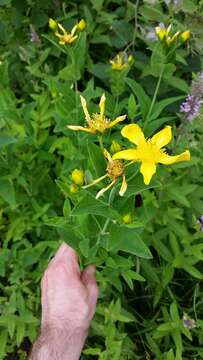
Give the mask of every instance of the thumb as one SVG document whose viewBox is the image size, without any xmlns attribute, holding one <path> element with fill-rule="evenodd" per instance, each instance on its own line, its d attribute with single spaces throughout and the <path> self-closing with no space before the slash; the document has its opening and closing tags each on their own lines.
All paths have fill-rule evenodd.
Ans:
<svg viewBox="0 0 203 360">
<path fill-rule="evenodd" d="M 82 281 L 87 290 L 88 293 L 89 303 L 92 309 L 92 311 L 95 311 L 96 304 L 98 296 L 99 291 L 97 286 L 95 274 L 96 268 L 94 265 L 90 265 L 86 267 L 86 268 L 83 272 L 81 278 Z"/>
</svg>

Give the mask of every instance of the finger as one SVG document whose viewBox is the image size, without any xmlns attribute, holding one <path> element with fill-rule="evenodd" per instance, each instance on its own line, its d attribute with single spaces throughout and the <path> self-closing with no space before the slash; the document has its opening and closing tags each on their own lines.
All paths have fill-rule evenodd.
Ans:
<svg viewBox="0 0 203 360">
<path fill-rule="evenodd" d="M 65 268 L 67 273 L 69 273 L 70 277 L 74 277 L 75 275 L 78 279 L 80 276 L 80 270 L 78 262 L 78 256 L 75 250 L 71 247 L 65 243 L 63 243 L 59 248 L 54 257 L 49 264 L 47 270 L 54 270 L 54 271 L 61 268 Z"/>
<path fill-rule="evenodd" d="M 92 310 L 92 312 L 94 312 L 96 307 L 96 304 L 99 292 L 98 286 L 97 286 L 95 274 L 96 268 L 94 265 L 89 265 L 83 272 L 81 278 L 82 281 L 87 290 L 88 294 L 88 296 L 89 304 Z"/>
</svg>

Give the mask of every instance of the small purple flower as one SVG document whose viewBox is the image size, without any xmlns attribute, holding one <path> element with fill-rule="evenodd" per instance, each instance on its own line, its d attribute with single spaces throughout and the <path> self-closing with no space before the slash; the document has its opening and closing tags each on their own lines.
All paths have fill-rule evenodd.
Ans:
<svg viewBox="0 0 203 360">
<path fill-rule="evenodd" d="M 35 30 L 33 26 L 31 24 L 30 29 L 30 38 L 31 36 L 30 41 L 33 43 L 39 43 L 40 41 L 39 37 Z"/>
<path fill-rule="evenodd" d="M 182 103 L 180 107 L 180 112 L 182 112 L 186 114 L 185 116 L 186 120 L 187 120 L 190 122 L 196 117 L 200 114 L 199 113 L 202 102 L 200 98 L 193 95 L 188 95 L 185 102 Z"/>
<path fill-rule="evenodd" d="M 196 327 L 196 323 L 194 319 L 189 318 L 187 314 L 184 314 L 183 319 L 183 325 L 185 328 L 192 329 Z"/>
<path fill-rule="evenodd" d="M 180 112 L 186 113 L 185 114 L 185 119 L 190 122 L 196 117 L 200 115 L 200 109 L 203 102 L 202 100 L 203 96 L 203 71 L 201 71 L 201 72 L 197 74 L 191 85 L 191 93 L 187 96 L 186 101 L 183 102 L 180 107 Z"/>
<path fill-rule="evenodd" d="M 198 220 L 197 223 L 200 224 L 200 230 L 203 231 L 203 215 L 201 215 Z"/>
</svg>

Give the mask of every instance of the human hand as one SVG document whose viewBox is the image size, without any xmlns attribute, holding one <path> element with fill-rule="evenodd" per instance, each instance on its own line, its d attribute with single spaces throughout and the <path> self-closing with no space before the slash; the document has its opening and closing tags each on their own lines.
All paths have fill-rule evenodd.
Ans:
<svg viewBox="0 0 203 360">
<path fill-rule="evenodd" d="M 89 266 L 81 273 L 79 268 L 77 254 L 71 247 L 63 243 L 49 264 L 43 276 L 41 283 L 41 294 L 42 311 L 41 334 L 37 342 L 33 347 L 32 355 L 31 359 L 49 359 L 49 355 L 45 355 L 50 353 L 50 359 L 54 359 L 53 353 L 56 353 L 56 359 L 79 359 L 81 350 L 87 335 L 87 331 L 95 311 L 98 294 L 98 289 L 95 278 L 95 267 L 92 265 Z M 43 355 L 34 358 L 35 349 L 41 349 L 41 355 L 43 350 Z"/>
</svg>

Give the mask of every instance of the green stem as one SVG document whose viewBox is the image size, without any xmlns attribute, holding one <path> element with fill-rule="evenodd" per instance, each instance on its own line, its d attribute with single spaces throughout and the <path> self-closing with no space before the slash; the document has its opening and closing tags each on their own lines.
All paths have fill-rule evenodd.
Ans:
<svg viewBox="0 0 203 360">
<path fill-rule="evenodd" d="M 99 244 L 101 240 L 101 237 L 105 235 L 105 233 L 110 221 L 110 218 L 107 218 L 103 226 L 103 227 L 100 232 L 97 239 L 96 245 L 100 245 Z M 112 188 L 112 190 L 110 192 L 109 196 L 108 205 L 110 206 L 111 201 L 112 197 L 111 194 L 112 196 L 112 191 L 114 191 L 114 188 Z"/>
<path fill-rule="evenodd" d="M 100 148 L 102 152 L 103 155 L 104 149 L 103 139 L 102 135 L 99 135 L 98 138 L 99 138 L 99 142 Z"/>
<path fill-rule="evenodd" d="M 152 112 L 154 105 L 156 101 L 157 97 L 161 82 L 164 70 L 164 64 L 163 64 L 159 77 L 157 83 L 154 94 L 150 107 L 147 117 L 144 128 L 145 128 L 146 124 L 149 122 L 150 116 Z"/>
</svg>

